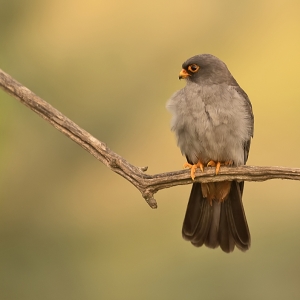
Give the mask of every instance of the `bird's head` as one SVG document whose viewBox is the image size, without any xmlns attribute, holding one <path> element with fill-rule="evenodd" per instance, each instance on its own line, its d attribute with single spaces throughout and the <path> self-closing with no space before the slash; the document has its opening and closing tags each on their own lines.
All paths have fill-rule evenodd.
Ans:
<svg viewBox="0 0 300 300">
<path fill-rule="evenodd" d="M 197 55 L 190 58 L 182 64 L 182 69 L 179 75 L 179 79 L 185 79 L 199 84 L 203 83 L 208 84 L 208 83 L 213 84 L 219 84 L 225 82 L 229 83 L 233 78 L 226 65 L 221 60 L 214 56 L 210 54 L 200 54 L 202 55 Z"/>
</svg>

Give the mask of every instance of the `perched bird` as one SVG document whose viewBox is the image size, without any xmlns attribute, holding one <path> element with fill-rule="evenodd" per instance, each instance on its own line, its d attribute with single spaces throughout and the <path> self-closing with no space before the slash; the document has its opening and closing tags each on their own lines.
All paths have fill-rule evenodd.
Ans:
<svg viewBox="0 0 300 300">
<path fill-rule="evenodd" d="M 186 86 L 172 95 L 167 104 L 167 108 L 172 114 L 171 129 L 175 132 L 179 148 L 187 160 L 185 166 L 191 169 L 191 176 L 194 180 L 196 168 L 203 170 L 207 166 L 216 167 L 216 176 L 222 165 L 238 166 L 246 164 L 250 146 L 251 137 L 253 137 L 254 120 L 251 103 L 247 95 L 233 77 L 224 62 L 211 54 L 200 54 L 192 57 L 182 64 L 182 69 L 178 79 L 186 79 Z M 197 247 L 204 245 L 210 248 L 216 248 L 220 246 L 223 251 L 228 253 L 233 251 L 235 247 L 245 252 L 250 246 L 250 235 L 242 202 L 244 182 L 238 181 L 223 181 L 225 182 L 206 183 L 194 182 L 192 188 L 182 229 L 183 238 Z"/>
</svg>

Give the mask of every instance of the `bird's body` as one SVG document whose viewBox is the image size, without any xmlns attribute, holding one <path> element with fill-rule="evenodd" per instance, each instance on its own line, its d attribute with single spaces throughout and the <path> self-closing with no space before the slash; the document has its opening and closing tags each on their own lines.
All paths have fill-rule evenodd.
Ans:
<svg viewBox="0 0 300 300">
<path fill-rule="evenodd" d="M 182 76 L 188 80 L 185 87 L 174 94 L 167 103 L 167 108 L 172 114 L 172 129 L 176 134 L 179 148 L 191 166 L 198 163 L 202 166 L 213 163 L 229 164 L 235 166 L 244 165 L 248 157 L 250 142 L 253 132 L 253 115 L 250 101 L 247 95 L 239 86 L 223 62 L 214 56 L 207 54 L 203 54 L 192 57 L 183 64 Z M 242 250 L 247 250 L 250 245 L 250 236 L 241 200 L 243 189 L 243 182 L 233 182 L 208 183 L 194 183 L 191 194 L 183 227 L 183 236 L 197 247 L 205 244 L 209 247 L 214 248 L 220 245 L 223 251 L 228 252 L 233 251 L 235 245 Z"/>
<path fill-rule="evenodd" d="M 241 95 L 237 92 L 236 87 L 219 84 L 204 86 L 191 82 L 187 82 L 187 86 L 172 96 L 168 104 L 169 110 L 173 113 L 172 128 L 176 133 L 178 140 L 178 145 L 184 155 L 194 164 L 198 163 L 200 153 L 201 155 L 201 160 L 204 164 L 209 162 L 210 160 L 221 161 L 233 160 L 236 166 L 244 164 L 244 142 L 249 139 L 249 133 L 250 121 L 247 117 L 248 112 Z M 216 101 L 216 99 L 222 99 L 222 101 Z"/>
</svg>

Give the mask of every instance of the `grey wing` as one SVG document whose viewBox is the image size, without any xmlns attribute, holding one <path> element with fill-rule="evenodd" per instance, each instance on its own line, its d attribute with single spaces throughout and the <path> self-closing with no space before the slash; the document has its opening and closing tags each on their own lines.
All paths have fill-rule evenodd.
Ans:
<svg viewBox="0 0 300 300">
<path fill-rule="evenodd" d="M 235 84 L 233 85 L 236 91 L 241 95 L 245 102 L 246 107 L 249 115 L 250 116 L 251 126 L 250 132 L 251 136 L 244 144 L 244 163 L 245 165 L 248 158 L 250 147 L 251 141 L 251 137 L 253 137 L 254 131 L 254 117 L 252 109 L 252 106 L 249 98 L 245 91 L 241 88 L 235 80 L 234 79 Z M 241 195 L 243 194 L 244 182 L 243 181 L 239 183 Z"/>
<path fill-rule="evenodd" d="M 251 141 L 251 137 L 253 137 L 254 131 L 254 117 L 252 109 L 252 106 L 249 98 L 245 91 L 240 87 L 236 81 L 234 87 L 237 92 L 241 95 L 245 102 L 245 105 L 247 109 L 250 118 L 251 124 L 251 128 L 250 130 L 251 136 L 244 144 L 244 163 L 245 165 L 248 158 L 250 147 Z"/>
</svg>

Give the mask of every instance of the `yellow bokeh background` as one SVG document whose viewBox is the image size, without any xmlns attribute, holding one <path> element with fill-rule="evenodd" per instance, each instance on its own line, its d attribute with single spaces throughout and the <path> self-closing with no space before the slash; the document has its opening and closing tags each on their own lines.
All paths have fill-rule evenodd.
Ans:
<svg viewBox="0 0 300 300">
<path fill-rule="evenodd" d="M 277 180 L 255 183 L 246 183 L 243 200 L 252 237 L 252 247 L 246 254 L 237 250 L 229 256 L 216 249 L 195 248 L 181 238 L 181 227 L 191 186 L 181 186 L 157 192 L 158 210 L 151 210 L 136 189 L 121 177 L 111 171 L 27 108 L 1 90 L 0 99 L 0 299 L 16 300 L 56 299 L 300 299 L 300 211 L 300 182 Z M 177 170 L 185 163 L 170 128 L 170 116 L 164 106 L 171 94 L 185 85 L 177 79 L 183 61 L 196 54 L 211 53 L 225 61 L 233 75 L 251 99 L 255 117 L 255 129 L 248 164 L 300 167 L 300 54 L 300 2 L 291 0 L 236 1 L 145 1 L 47 0 L 0 0 L 0 67 L 134 165 L 149 167 L 148 174 Z"/>
</svg>

